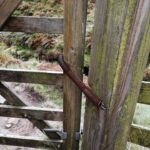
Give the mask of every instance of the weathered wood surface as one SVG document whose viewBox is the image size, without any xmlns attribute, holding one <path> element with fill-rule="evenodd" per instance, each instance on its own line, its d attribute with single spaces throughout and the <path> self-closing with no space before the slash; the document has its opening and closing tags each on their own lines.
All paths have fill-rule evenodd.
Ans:
<svg viewBox="0 0 150 150">
<path fill-rule="evenodd" d="M 8 104 L 16 106 L 27 106 L 27 104 L 21 100 L 21 98 L 11 89 L 6 85 L 8 84 L 2 83 L 0 81 L 0 95 L 1 95 L 6 99 Z M 43 131 L 44 128 L 49 128 L 48 124 L 47 123 L 43 121 L 39 121 L 34 119 L 29 119 L 34 125 L 42 131 Z"/>
<path fill-rule="evenodd" d="M 95 23 L 92 49 L 90 71 L 89 80 L 89 84 L 92 88 L 95 93 L 102 98 L 105 104 L 109 109 L 107 111 L 97 110 L 91 103 L 87 101 L 85 115 L 82 150 L 105 150 L 124 150 L 126 145 L 128 135 L 135 108 L 136 103 L 139 95 L 140 87 L 144 69 L 147 61 L 150 48 L 150 1 L 148 0 L 140 1 L 142 0 L 123 1 L 117 0 L 96 0 L 96 6 Z"/>
<path fill-rule="evenodd" d="M 147 82 L 143 81 L 142 84 L 141 88 L 138 102 L 141 103 L 145 104 L 149 104 L 150 106 L 150 82 Z"/>
<path fill-rule="evenodd" d="M 58 34 L 63 34 L 63 18 L 57 18 L 41 17 L 10 17 L 8 21 L 6 23 L 2 31 L 17 32 L 34 33 L 41 33 Z"/>
<path fill-rule="evenodd" d="M 150 128 L 145 127 L 138 125 L 133 124 L 131 128 L 131 130 L 129 136 L 129 140 L 128 138 L 129 142 L 131 142 L 145 147 L 149 147 L 150 149 Z"/>
<path fill-rule="evenodd" d="M 14 82 L 31 83 L 39 84 L 56 85 L 61 85 L 62 83 L 63 73 L 61 72 L 45 71 L 33 71 L 29 70 L 13 69 L 0 69 L 0 80 L 3 81 L 10 82 Z"/>
<path fill-rule="evenodd" d="M 21 0 L 0 0 L 0 30 L 1 28 L 10 16 L 21 2 Z"/>
<path fill-rule="evenodd" d="M 63 111 L 61 110 L 55 109 L 41 108 L 35 107 L 31 107 L 27 106 L 29 107 L 14 106 L 4 105 L 0 105 L 0 116 L 7 117 L 22 118 L 26 118 L 33 119 L 31 118 L 38 120 L 42 120 L 59 121 L 63 121 Z"/>
<path fill-rule="evenodd" d="M 86 12 L 87 0 L 75 0 L 67 1 L 68 0 L 64 1 L 64 53 L 65 61 L 70 64 L 70 66 L 73 70 L 75 74 L 79 76 L 82 80 L 83 57 L 84 57 L 85 33 L 86 25 Z M 75 133 L 80 131 L 80 125 L 81 105 L 81 92 L 71 80 L 65 75 L 64 78 L 64 110 L 64 131 L 67 132 L 68 137 L 64 142 L 64 150 L 78 150 L 79 142 L 75 137 Z"/>
<path fill-rule="evenodd" d="M 17 136 L 0 134 L 0 144 L 4 145 L 19 146 L 24 147 L 39 148 L 47 148 L 55 150 L 57 150 L 61 149 L 62 143 L 62 141 L 58 140 L 51 140 L 34 137 L 22 136 Z"/>
</svg>

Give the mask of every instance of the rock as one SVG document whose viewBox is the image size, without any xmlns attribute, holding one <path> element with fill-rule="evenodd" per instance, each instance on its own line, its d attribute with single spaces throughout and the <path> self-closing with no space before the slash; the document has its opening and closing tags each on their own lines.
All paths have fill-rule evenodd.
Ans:
<svg viewBox="0 0 150 150">
<path fill-rule="evenodd" d="M 12 127 L 12 123 L 9 123 L 5 125 L 5 128 L 8 129 Z"/>
</svg>

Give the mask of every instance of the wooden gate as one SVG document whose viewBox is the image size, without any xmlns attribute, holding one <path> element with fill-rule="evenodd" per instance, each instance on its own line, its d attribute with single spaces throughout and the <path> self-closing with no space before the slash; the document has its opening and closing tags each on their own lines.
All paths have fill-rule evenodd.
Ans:
<svg viewBox="0 0 150 150">
<path fill-rule="evenodd" d="M 149 13 L 149 9 L 147 4 L 150 4 L 149 0 L 134 2 L 135 0 L 127 4 L 123 1 L 118 4 L 109 0 L 96 0 L 96 6 L 95 23 L 93 47 L 91 63 L 91 69 L 89 83 L 95 93 L 103 98 L 105 104 L 110 107 L 109 111 L 111 123 L 107 122 L 105 119 L 108 114 L 97 110 L 94 106 L 87 102 L 86 107 L 85 120 L 82 150 L 97 150 L 100 148 L 105 149 L 105 148 L 119 150 L 125 147 L 133 111 L 129 115 L 128 110 L 133 110 L 133 106 L 135 106 L 141 83 L 139 82 L 142 78 L 142 73 L 145 63 L 144 58 L 148 56 L 149 51 L 145 51 L 149 48 L 148 44 L 146 30 L 149 34 L 149 25 L 146 24 Z M 57 72 L 52 72 L 6 69 L 0 69 L 0 93 L 7 101 L 2 105 L 0 105 L 0 115 L 7 117 L 16 117 L 27 118 L 47 136 L 47 139 L 28 137 L 16 137 L 0 134 L 0 144 L 40 148 L 41 147 L 69 150 L 79 150 L 79 142 L 78 135 L 80 131 L 81 99 L 81 92 L 76 86 L 65 74 Z M 64 18 L 32 17 L 16 17 L 10 16 L 21 2 L 21 0 L 0 0 L 0 30 L 3 31 L 17 32 L 34 33 L 38 32 L 42 33 L 59 34 L 64 34 L 64 55 L 65 59 L 70 65 L 74 72 L 82 79 L 82 73 L 84 52 L 86 21 L 87 0 L 66 0 L 64 10 Z M 56 84 L 56 82 L 61 82 L 64 81 L 64 105 L 63 110 L 57 110 L 31 107 L 26 105 L 18 95 L 13 90 L 9 88 L 5 82 L 19 82 L 28 83 L 51 84 Z M 67 137 L 65 140 L 55 132 L 50 132 L 50 128 L 45 120 L 59 121 L 63 121 L 63 132 L 60 134 L 67 133 Z M 135 132 L 144 131 L 149 139 L 149 130 L 140 130 L 136 126 L 132 126 L 130 137 L 130 142 L 138 143 L 138 140 L 134 139 L 132 136 Z M 119 122 L 120 132 L 114 129 Z M 138 77 L 131 79 L 136 72 Z M 138 66 L 142 67 L 138 73 Z M 126 79 L 130 79 L 130 83 L 126 82 Z M 141 45 L 135 46 L 136 44 L 142 42 Z M 143 55 L 142 47 L 145 50 Z M 148 104 L 147 99 L 143 99 Z M 109 106 L 109 101 L 113 102 Z M 125 111 L 119 115 L 120 111 Z M 109 125 L 104 130 L 105 125 Z M 119 117 L 124 115 L 123 119 Z M 105 134 L 107 138 L 103 139 Z M 145 39 L 141 42 L 142 37 Z M 141 11 L 143 11 L 143 15 L 141 15 Z M 137 39 L 133 38 L 137 35 Z M 112 98 L 110 94 L 114 94 Z M 127 126 L 126 131 L 124 125 Z M 142 58 L 143 61 L 138 61 Z M 122 104 L 125 100 L 125 105 Z M 147 146 L 145 142 L 143 145 Z M 127 5 L 129 7 L 123 7 Z M 143 83 L 143 88 L 145 87 Z"/>
<path fill-rule="evenodd" d="M 78 149 L 79 141 L 76 137 L 80 130 L 80 121 L 81 99 L 81 93 L 75 85 L 71 82 L 69 78 L 65 77 L 65 82 L 69 84 L 64 84 L 64 91 L 69 91 L 72 95 L 72 99 L 70 102 L 70 96 L 66 94 L 64 97 L 64 111 L 51 109 L 39 108 L 27 106 L 17 94 L 13 90 L 8 87 L 6 82 L 38 83 L 39 84 L 55 84 L 58 82 L 62 82 L 63 77 L 63 73 L 59 72 L 51 72 L 22 70 L 8 69 L 0 69 L 0 93 L 7 101 L 2 105 L 0 105 L 0 115 L 6 117 L 27 118 L 48 137 L 45 139 L 37 138 L 33 137 L 29 137 L 5 135 L 0 134 L 0 143 L 5 145 L 9 145 L 40 148 L 43 147 L 55 149 L 62 149 L 62 143 L 65 149 Z M 82 78 L 83 57 L 84 43 L 85 31 L 86 9 L 86 1 L 78 2 L 74 2 L 74 0 L 70 3 L 69 2 L 65 2 L 65 19 L 61 18 L 37 17 L 17 17 L 11 16 L 14 11 L 18 6 L 22 0 L 0 0 L 0 30 L 3 31 L 17 32 L 34 33 L 65 34 L 65 51 L 64 53 L 66 61 L 69 58 L 68 62 L 74 66 L 74 71 L 78 74 L 80 74 L 80 78 Z M 50 127 L 45 120 L 58 121 L 63 121 L 64 127 L 63 132 L 66 132 L 68 137 L 63 144 L 63 136 L 61 131 L 58 137 L 57 132 L 49 132 Z M 77 12 L 81 14 L 80 18 L 77 14 Z M 75 42 L 75 38 L 79 40 L 78 42 Z M 74 50 L 69 48 L 71 47 L 76 49 Z M 74 62 L 71 62 L 72 57 Z M 70 90 L 70 84 L 72 88 Z M 75 107 L 71 107 L 72 104 Z M 65 25 L 65 31 L 64 28 L 64 23 Z M 67 7 L 70 9 L 66 9 Z"/>
<path fill-rule="evenodd" d="M 33 107 L 27 106 L 17 94 L 13 90 L 8 87 L 7 83 L 1 81 L 12 82 L 34 83 L 45 84 L 53 84 L 62 80 L 62 73 L 46 72 L 35 71 L 7 69 L 0 69 L 0 93 L 6 100 L 3 105 L 0 105 L 0 112 L 1 116 L 5 117 L 26 118 L 30 121 L 47 136 L 47 139 L 43 139 L 36 137 L 28 137 L 18 136 L 4 135 L 0 133 L 0 143 L 6 145 L 24 146 L 27 147 L 42 148 L 62 149 L 62 139 L 54 139 L 55 133 L 46 133 L 48 128 L 50 128 L 48 124 L 45 120 L 59 121 L 63 121 L 63 111 L 59 110 L 40 108 Z M 62 19 L 56 19 L 52 20 L 47 18 L 41 19 L 43 18 L 18 17 L 10 17 L 13 12 L 17 7 L 20 4 L 21 0 L 0 0 L 0 29 L 4 31 L 17 31 L 21 32 L 22 31 L 26 32 L 31 33 L 30 31 L 35 32 L 37 31 L 42 32 L 51 32 L 52 30 L 61 33 L 63 28 L 59 27 L 58 28 L 62 30 L 60 31 L 56 27 L 52 27 L 50 31 L 43 31 L 46 29 L 39 25 L 42 20 L 44 27 L 51 22 L 59 22 L 58 25 L 62 25 Z M 36 26 L 32 26 L 33 21 Z"/>
</svg>

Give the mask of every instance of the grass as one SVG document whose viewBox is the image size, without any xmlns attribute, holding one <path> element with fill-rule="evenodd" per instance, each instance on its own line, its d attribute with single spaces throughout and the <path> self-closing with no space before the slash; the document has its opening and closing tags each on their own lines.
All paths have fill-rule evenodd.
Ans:
<svg viewBox="0 0 150 150">
<path fill-rule="evenodd" d="M 61 3 L 56 3 L 55 0 L 24 0 L 17 10 L 15 11 L 14 15 L 20 16 L 18 15 L 31 16 L 42 16 L 55 17 L 59 17 L 63 16 L 63 4 Z"/>
<path fill-rule="evenodd" d="M 13 56 L 9 54 L 9 52 L 5 50 L 5 46 L 0 46 L 0 66 L 2 67 L 6 67 L 12 64 L 19 64 L 19 61 L 13 57 Z"/>
<path fill-rule="evenodd" d="M 59 108 L 63 108 L 63 96 L 62 89 L 55 87 L 57 86 L 49 85 L 43 85 L 35 84 L 31 86 L 33 87 L 33 89 L 39 93 L 41 94 L 39 95 L 41 95 L 51 102 L 55 104 L 53 105 L 57 105 Z"/>
</svg>

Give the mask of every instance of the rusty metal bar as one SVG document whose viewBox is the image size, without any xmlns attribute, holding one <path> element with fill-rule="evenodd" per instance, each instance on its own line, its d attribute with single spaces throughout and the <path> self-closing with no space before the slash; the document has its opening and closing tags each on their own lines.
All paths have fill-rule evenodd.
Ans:
<svg viewBox="0 0 150 150">
<path fill-rule="evenodd" d="M 66 75 L 74 82 L 83 93 L 87 96 L 88 100 L 90 100 L 95 106 L 104 110 L 106 110 L 106 108 L 104 104 L 100 98 L 96 95 L 94 94 L 92 90 L 81 81 L 79 77 L 74 74 L 70 67 L 65 61 L 63 55 L 59 54 L 61 55 L 58 55 L 58 62 L 61 67 Z"/>
</svg>

